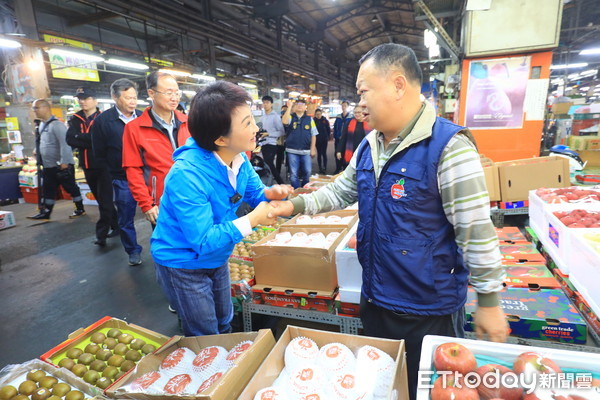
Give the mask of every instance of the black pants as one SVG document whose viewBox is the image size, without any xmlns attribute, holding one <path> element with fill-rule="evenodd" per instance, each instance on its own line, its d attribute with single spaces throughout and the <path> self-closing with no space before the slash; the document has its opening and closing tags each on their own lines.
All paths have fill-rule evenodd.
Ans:
<svg viewBox="0 0 600 400">
<path fill-rule="evenodd" d="M 419 363 L 423 338 L 427 335 L 438 335 L 455 337 L 461 333 L 456 330 L 452 315 L 436 316 L 421 316 L 397 313 L 380 307 L 369 302 L 361 295 L 360 313 L 365 335 L 375 337 L 400 340 L 404 339 L 407 361 L 408 383 L 410 399 L 415 400 L 418 379 Z"/>
<path fill-rule="evenodd" d="M 285 146 L 281 145 L 277 145 L 277 151 L 276 156 L 277 154 L 276 161 L 276 165 L 277 173 L 280 177 L 281 175 L 281 168 L 284 162 L 285 156 Z"/>
<path fill-rule="evenodd" d="M 277 145 L 264 145 L 260 147 L 265 162 L 271 171 L 274 178 L 279 185 L 284 183 L 280 176 L 280 175 L 276 168 L 275 163 L 275 158 L 277 154 Z"/>
<path fill-rule="evenodd" d="M 323 170 L 326 174 L 327 164 L 327 149 L 328 141 L 326 140 L 320 140 L 322 141 L 317 141 L 316 145 L 317 155 L 319 170 Z"/>
<path fill-rule="evenodd" d="M 75 181 L 74 167 L 73 164 L 69 164 L 67 169 L 60 171 L 59 167 L 43 168 L 43 190 L 44 204 L 49 205 L 54 205 L 59 186 L 62 186 L 71 196 L 74 202 L 80 202 L 82 199 L 80 190 Z"/>
<path fill-rule="evenodd" d="M 337 173 L 343 170 L 344 168 L 344 163 L 343 158 L 344 154 L 342 151 L 342 158 L 341 160 L 337 158 L 337 154 L 336 154 L 338 147 L 338 146 L 340 139 L 336 138 L 334 138 L 334 155 L 336 164 L 336 168 L 335 172 Z"/>
<path fill-rule="evenodd" d="M 84 167 L 83 171 L 87 182 L 91 191 L 98 203 L 100 217 L 96 224 L 96 237 L 99 239 L 106 239 L 110 229 L 118 230 L 118 222 L 117 211 L 113 202 L 113 195 L 112 180 L 109 172 L 107 168 L 95 168 L 85 169 Z"/>
</svg>

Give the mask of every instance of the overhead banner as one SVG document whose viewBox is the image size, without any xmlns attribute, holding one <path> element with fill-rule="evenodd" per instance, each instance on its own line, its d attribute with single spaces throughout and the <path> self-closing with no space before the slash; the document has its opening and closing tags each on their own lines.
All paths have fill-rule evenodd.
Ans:
<svg viewBox="0 0 600 400">
<path fill-rule="evenodd" d="M 100 81 L 96 63 L 87 61 L 87 60 L 71 56 L 48 53 L 51 66 L 52 74 L 53 78 L 98 82 Z M 88 50 L 93 50 L 92 44 L 45 34 L 44 33 L 43 38 L 45 42 L 56 43 L 63 43 L 75 48 L 80 48 Z"/>
<path fill-rule="evenodd" d="M 465 113 L 466 117 L 466 126 L 471 129 L 519 129 L 523 127 L 525 98 L 530 70 L 531 56 L 512 57 L 470 61 L 469 67 L 469 75 Z"/>
</svg>

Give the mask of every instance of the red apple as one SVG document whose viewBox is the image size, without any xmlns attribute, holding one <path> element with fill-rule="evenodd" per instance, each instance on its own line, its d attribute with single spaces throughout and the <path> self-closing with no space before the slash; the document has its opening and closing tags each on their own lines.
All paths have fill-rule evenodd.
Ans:
<svg viewBox="0 0 600 400">
<path fill-rule="evenodd" d="M 475 370 L 477 367 L 477 362 L 472 352 L 461 344 L 452 342 L 448 343 L 445 343 L 437 347 L 434 353 L 434 364 L 437 371 L 454 371 L 459 372 L 464 375 Z"/>
<path fill-rule="evenodd" d="M 548 358 L 545 358 L 540 354 L 533 352 L 525 352 L 518 356 L 513 365 L 513 370 L 518 374 L 524 374 L 527 380 L 531 380 L 531 375 L 538 374 L 560 373 L 562 372 L 559 366 L 555 362 Z"/>
<path fill-rule="evenodd" d="M 512 372 L 510 369 L 504 366 L 496 364 L 487 364 L 477 369 L 476 372 L 482 379 L 482 383 L 477 389 L 482 400 L 491 400 L 497 398 L 505 400 L 520 400 L 523 394 L 523 388 L 509 388 L 501 384 L 501 379 L 502 375 Z"/>
<path fill-rule="evenodd" d="M 357 245 L 357 240 L 356 235 L 353 235 L 349 240 L 347 244 L 347 247 L 351 248 L 356 249 Z"/>
<path fill-rule="evenodd" d="M 431 400 L 479 400 L 480 398 L 477 390 L 466 387 L 463 383 L 459 389 L 454 382 L 454 376 L 448 375 L 446 378 L 446 384 L 444 388 L 444 377 L 442 376 L 438 377 L 431 392 Z"/>
</svg>

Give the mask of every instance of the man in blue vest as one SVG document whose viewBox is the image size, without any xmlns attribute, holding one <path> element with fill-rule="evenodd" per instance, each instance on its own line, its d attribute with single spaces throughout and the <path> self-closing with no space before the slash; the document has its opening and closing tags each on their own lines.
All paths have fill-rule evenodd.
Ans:
<svg viewBox="0 0 600 400">
<path fill-rule="evenodd" d="M 290 111 L 294 103 L 293 100 L 288 100 L 288 107 L 282 117 L 282 121 L 286 131 L 286 139 L 285 143 L 290 172 L 290 183 L 295 188 L 301 187 L 308 183 L 312 168 L 312 160 L 316 155 L 316 138 L 318 131 L 313 119 L 306 114 L 306 103 L 304 99 L 298 99 L 295 103 L 295 111 L 291 116 Z"/>
<path fill-rule="evenodd" d="M 486 334 L 491 341 L 505 342 L 509 326 L 499 303 L 498 293 L 501 289 L 504 275 L 496 234 L 490 219 L 489 200 L 479 156 L 471 135 L 467 129 L 437 117 L 433 106 L 420 98 L 422 74 L 414 52 L 408 47 L 397 44 L 382 44 L 361 57 L 356 86 L 366 121 L 373 130 L 358 148 L 345 171 L 334 182 L 311 194 L 276 204 L 279 216 L 302 212 L 309 214 L 339 209 L 358 201 L 360 218 L 357 233 L 357 252 L 363 271 L 360 309 L 365 335 L 406 340 L 410 399 L 415 399 L 422 339 L 427 334 L 462 337 L 468 282 L 478 294 L 478 306 L 475 316 L 476 333 L 481 338 Z"/>
</svg>

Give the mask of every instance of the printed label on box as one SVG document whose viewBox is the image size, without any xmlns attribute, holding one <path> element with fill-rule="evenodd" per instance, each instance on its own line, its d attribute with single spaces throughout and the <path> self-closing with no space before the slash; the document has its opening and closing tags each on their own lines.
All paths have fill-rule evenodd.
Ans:
<svg viewBox="0 0 600 400">
<path fill-rule="evenodd" d="M 549 224 L 549 236 L 550 240 L 554 243 L 556 247 L 559 247 L 559 233 L 557 229 L 552 226 L 552 224 Z"/>
</svg>

